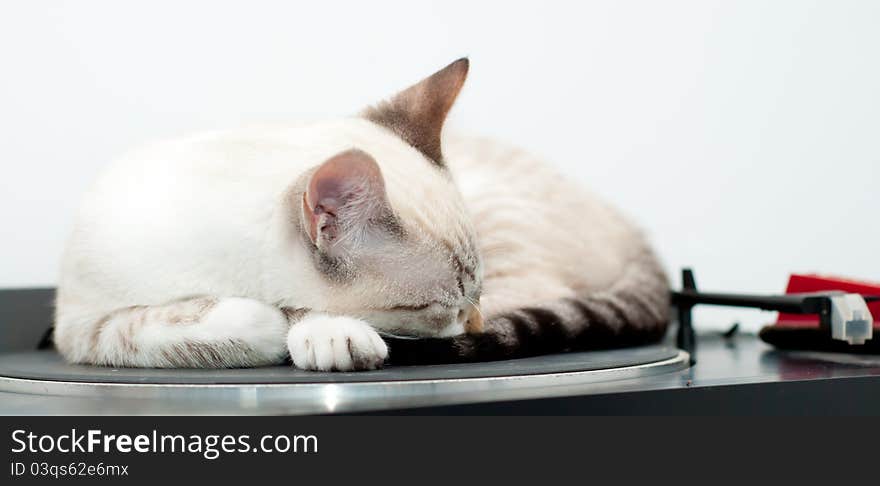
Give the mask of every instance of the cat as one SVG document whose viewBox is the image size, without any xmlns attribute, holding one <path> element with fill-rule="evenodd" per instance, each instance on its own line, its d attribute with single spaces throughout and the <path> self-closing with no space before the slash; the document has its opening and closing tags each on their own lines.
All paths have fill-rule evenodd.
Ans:
<svg viewBox="0 0 880 486">
<path fill-rule="evenodd" d="M 642 233 L 615 210 L 525 152 L 485 139 L 441 134 L 445 119 L 465 82 L 470 62 L 463 58 L 357 116 L 317 123 L 254 127 L 200 134 L 157 143 L 126 154 L 104 171 L 84 197 L 62 259 L 56 306 L 55 344 L 68 362 L 123 367 L 252 367 L 286 362 L 307 370 L 367 370 L 380 368 L 399 347 L 402 361 L 479 361 L 586 347 L 597 342 L 642 342 L 656 339 L 664 333 L 669 313 L 667 277 Z"/>
</svg>

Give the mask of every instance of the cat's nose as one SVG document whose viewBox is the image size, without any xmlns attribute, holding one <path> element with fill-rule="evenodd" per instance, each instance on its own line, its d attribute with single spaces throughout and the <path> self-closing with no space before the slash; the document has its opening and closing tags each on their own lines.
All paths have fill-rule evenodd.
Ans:
<svg viewBox="0 0 880 486">
<path fill-rule="evenodd" d="M 470 334 L 477 334 L 483 332 L 484 326 L 483 316 L 479 308 L 479 302 L 475 303 L 477 304 L 469 303 L 465 309 L 466 319 L 464 326 L 465 333 Z"/>
</svg>

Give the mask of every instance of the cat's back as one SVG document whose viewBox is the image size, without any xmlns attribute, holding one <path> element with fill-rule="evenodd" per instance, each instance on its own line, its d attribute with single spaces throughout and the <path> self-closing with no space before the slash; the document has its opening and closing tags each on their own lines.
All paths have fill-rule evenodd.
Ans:
<svg viewBox="0 0 880 486">
<path fill-rule="evenodd" d="M 605 286 L 618 275 L 624 263 L 641 250 L 644 241 L 637 228 L 611 206 L 578 183 L 532 153 L 509 144 L 488 138 L 455 134 L 446 138 L 444 148 L 445 157 L 455 177 L 475 224 L 487 270 L 500 274 L 520 271 L 553 276 L 552 282 L 564 282 L 570 288 L 593 288 Z"/>
<path fill-rule="evenodd" d="M 228 185 L 235 185 L 242 189 L 247 183 L 261 183 L 297 170 L 297 156 L 303 149 L 296 144 L 308 130 L 308 126 L 288 125 L 290 126 L 252 127 L 221 131 L 202 132 L 155 142 L 133 149 L 110 163 L 99 176 L 84 199 L 86 204 L 93 198 L 122 191 L 133 196 L 140 193 L 130 191 L 163 191 L 162 196 L 168 197 L 187 196 L 186 200 L 195 200 L 193 196 L 212 194 Z M 226 197 L 247 196 L 248 190 L 239 194 L 227 194 Z M 129 197 L 134 203 L 139 198 Z"/>
<path fill-rule="evenodd" d="M 266 224 L 272 216 L 282 193 L 304 168 L 309 149 L 298 141 L 308 138 L 309 126 L 285 125 L 200 133 L 158 142 L 133 150 L 114 161 L 102 172 L 84 196 L 62 262 L 61 289 L 80 288 L 85 284 L 98 293 L 112 295 L 118 301 L 140 302 L 164 299 L 177 293 L 252 294 L 259 289 L 241 289 L 242 282 L 252 287 L 260 281 L 261 257 L 266 235 Z"/>
</svg>

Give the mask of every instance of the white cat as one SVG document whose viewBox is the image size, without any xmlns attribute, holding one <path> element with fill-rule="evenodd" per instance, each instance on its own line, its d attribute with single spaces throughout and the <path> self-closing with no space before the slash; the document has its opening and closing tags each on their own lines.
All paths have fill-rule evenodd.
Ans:
<svg viewBox="0 0 880 486">
<path fill-rule="evenodd" d="M 359 116 L 322 123 L 265 127 L 202 134 L 160 143 L 128 154 L 111 166 L 87 193 L 64 256 L 57 300 L 55 343 L 70 362 L 137 367 L 243 367 L 281 363 L 289 356 L 297 367 L 318 370 L 374 369 L 382 365 L 390 352 L 381 334 L 434 338 L 408 341 L 407 359 L 418 361 L 422 343 L 425 360 L 473 360 L 517 356 L 589 346 L 599 341 L 637 341 L 655 339 L 666 329 L 668 292 L 666 277 L 640 233 L 612 209 L 523 152 L 485 140 L 457 137 L 440 138 L 443 122 L 466 78 L 469 62 L 463 58 Z"/>
</svg>

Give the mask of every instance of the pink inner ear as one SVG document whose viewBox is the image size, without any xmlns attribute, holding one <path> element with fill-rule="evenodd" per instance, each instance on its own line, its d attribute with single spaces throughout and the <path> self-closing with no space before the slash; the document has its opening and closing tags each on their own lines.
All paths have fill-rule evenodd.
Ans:
<svg viewBox="0 0 880 486">
<path fill-rule="evenodd" d="M 340 210 L 353 209 L 352 204 L 368 204 L 372 207 L 378 198 L 384 198 L 384 185 L 379 167 L 371 156 L 361 150 L 353 149 L 341 153 L 329 159 L 320 166 L 311 177 L 303 201 L 303 210 L 309 235 L 312 241 L 317 245 L 321 242 L 331 242 L 337 237 L 339 229 Z M 356 211 L 358 217 L 369 217 L 369 211 Z"/>
<path fill-rule="evenodd" d="M 310 238 L 313 243 L 317 243 L 317 226 L 318 222 L 313 210 L 310 207 L 307 200 L 307 196 L 304 192 L 302 200 L 302 206 L 304 222 L 307 231 Z"/>
</svg>

